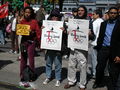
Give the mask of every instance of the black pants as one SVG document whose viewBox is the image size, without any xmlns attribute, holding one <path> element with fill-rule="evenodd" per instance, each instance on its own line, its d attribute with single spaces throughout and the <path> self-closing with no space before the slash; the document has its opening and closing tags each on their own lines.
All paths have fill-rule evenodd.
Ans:
<svg viewBox="0 0 120 90">
<path fill-rule="evenodd" d="M 97 57 L 97 63 L 98 61 L 96 68 L 96 78 L 95 83 L 97 84 L 101 84 L 104 77 L 104 71 L 107 63 L 109 59 L 109 47 L 102 47 L 100 51 L 98 52 Z"/>
<path fill-rule="evenodd" d="M 114 90 L 120 90 L 120 63 L 116 63 L 113 61 L 112 61 L 109 63 L 110 67 L 110 76 L 112 80 L 112 83 Z"/>
</svg>

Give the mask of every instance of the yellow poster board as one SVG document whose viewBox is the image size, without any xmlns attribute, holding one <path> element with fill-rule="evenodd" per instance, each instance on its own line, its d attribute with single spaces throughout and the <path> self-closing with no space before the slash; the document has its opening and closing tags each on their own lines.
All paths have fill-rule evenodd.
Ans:
<svg viewBox="0 0 120 90">
<path fill-rule="evenodd" d="M 16 33 L 18 35 L 30 35 L 30 25 L 22 24 L 17 24 Z"/>
</svg>

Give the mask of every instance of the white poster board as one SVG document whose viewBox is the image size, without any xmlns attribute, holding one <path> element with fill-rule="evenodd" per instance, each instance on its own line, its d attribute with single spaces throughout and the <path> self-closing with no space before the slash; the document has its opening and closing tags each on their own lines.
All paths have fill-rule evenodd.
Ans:
<svg viewBox="0 0 120 90">
<path fill-rule="evenodd" d="M 77 19 L 69 19 L 68 24 L 68 34 L 69 32 L 68 37 L 68 47 L 72 49 L 72 50 L 77 49 L 88 51 L 88 38 L 89 24 L 89 20 Z"/>
<path fill-rule="evenodd" d="M 42 29 L 41 44 L 41 48 L 44 49 L 55 50 L 59 50 L 60 51 L 61 50 L 62 38 L 62 33 L 63 31 L 59 28 L 63 27 L 63 22 L 62 21 L 58 21 L 44 20 L 43 23 L 44 28 Z"/>
</svg>

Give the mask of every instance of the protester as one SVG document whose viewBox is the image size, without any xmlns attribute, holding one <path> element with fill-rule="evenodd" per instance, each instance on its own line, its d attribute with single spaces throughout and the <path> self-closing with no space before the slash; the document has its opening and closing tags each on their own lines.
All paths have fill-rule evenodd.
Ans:
<svg viewBox="0 0 120 90">
<path fill-rule="evenodd" d="M 48 84 L 48 83 L 50 80 L 52 76 L 51 77 L 52 73 L 52 66 L 54 62 L 55 66 L 55 77 L 56 81 L 55 86 L 60 86 L 61 77 L 62 63 L 62 55 L 61 51 L 55 50 L 47 50 L 45 58 L 46 58 L 46 72 L 45 72 L 46 74 L 46 78 L 43 83 L 44 84 Z M 58 8 L 56 8 L 52 10 L 50 15 L 48 19 L 48 20 L 57 21 L 61 21 L 61 16 L 60 12 Z M 61 30 L 64 30 L 63 26 L 62 28 L 61 26 Z M 63 32 L 64 34 L 64 31 Z"/>
<path fill-rule="evenodd" d="M 75 67 L 79 67 L 80 73 L 80 79 L 79 86 L 80 90 L 85 90 L 86 82 L 87 82 L 86 79 L 87 81 L 86 77 L 87 67 L 86 69 L 87 59 L 84 53 L 87 53 L 83 50 L 76 49 L 74 50 L 75 51 L 71 50 L 69 59 L 68 64 L 68 74 L 67 79 L 68 77 L 68 83 L 63 87 L 66 89 L 67 89 L 75 85 L 76 81 L 77 81 L 76 76 L 76 70 L 77 68 Z M 87 19 L 87 8 L 86 7 L 82 5 L 82 7 L 81 5 L 78 9 L 78 16 L 77 14 L 76 19 Z"/>
<path fill-rule="evenodd" d="M 108 9 L 103 15 L 103 17 L 102 17 L 104 21 L 109 19 L 108 13 Z"/>
<path fill-rule="evenodd" d="M 14 53 L 15 54 L 19 53 L 18 42 L 18 36 L 16 34 L 16 24 L 17 24 L 16 20 L 18 16 L 18 11 L 16 11 L 15 16 L 12 20 L 11 23 L 12 27 L 11 25 L 11 51 L 10 49 L 9 53 Z"/>
<path fill-rule="evenodd" d="M 3 44 L 4 46 L 5 42 L 5 38 L 3 32 L 4 30 L 3 19 L 0 19 L 0 44 Z"/>
<path fill-rule="evenodd" d="M 36 20 L 38 21 L 40 28 L 42 25 L 43 20 L 45 20 L 45 16 L 46 14 L 44 6 L 41 6 L 37 12 L 36 13 Z"/>
<path fill-rule="evenodd" d="M 72 10 L 72 14 L 74 18 L 76 18 L 78 10 L 76 9 L 78 8 L 73 8 Z"/>
<path fill-rule="evenodd" d="M 24 73 L 25 68 L 29 66 L 29 67 L 34 74 L 35 74 L 35 65 L 34 58 L 35 52 L 34 54 L 35 48 L 35 43 L 39 43 L 40 42 L 40 38 L 41 34 L 39 26 L 36 20 L 35 19 L 34 10 L 30 7 L 25 7 L 24 10 L 24 18 L 20 23 L 20 24 L 25 25 L 29 25 L 30 27 L 30 35 L 26 36 L 28 35 L 22 35 L 21 44 L 21 53 L 20 68 L 20 74 L 21 82 L 19 84 L 23 86 L 28 85 L 29 87 L 29 83 L 28 82 L 31 81 L 33 80 L 30 80 L 27 82 L 25 82 Z M 28 66 L 27 63 L 27 58 L 29 61 Z"/>
<path fill-rule="evenodd" d="M 119 59 L 120 55 L 120 44 L 119 44 L 120 42 L 119 37 L 120 39 L 119 35 L 120 37 L 120 32 L 119 27 L 120 29 L 120 23 L 118 19 L 117 20 L 118 14 L 118 9 L 115 7 L 111 7 L 108 12 L 109 18 L 108 20 L 101 23 L 100 31 L 99 36 L 97 42 L 97 46 L 95 48 L 98 52 L 97 59 L 98 63 L 96 69 L 96 77 L 95 82 L 93 86 L 94 89 L 100 87 L 105 86 L 101 83 L 103 83 L 104 73 L 104 72 L 106 65 L 106 64 L 109 59 L 109 64 L 108 64 L 110 67 L 110 75 L 112 79 L 112 85 L 114 88 L 110 90 L 115 90 L 116 86 L 116 82 L 118 79 L 119 74 L 120 70 L 119 71 L 120 67 L 119 63 L 120 57 Z"/>
<path fill-rule="evenodd" d="M 16 20 L 17 24 L 19 24 L 24 18 L 24 12 L 23 7 L 19 12 L 18 16 Z M 20 53 L 21 55 L 20 45 L 22 36 L 20 35 L 18 35 L 18 45 L 19 51 L 19 55 L 17 59 L 18 61 L 22 59 L 21 58 Z"/>
<path fill-rule="evenodd" d="M 101 22 L 103 22 L 102 15 L 102 11 L 98 9 L 96 10 L 94 10 L 93 14 L 92 18 L 93 16 L 93 24 L 92 22 L 93 28 L 93 32 L 95 36 L 95 39 L 93 40 L 91 40 L 89 49 L 90 49 L 91 62 L 92 68 L 92 77 L 95 78 L 96 71 L 97 59 L 96 61 L 97 57 L 97 52 L 94 48 L 94 46 L 98 45 L 97 44 L 97 40 L 99 33 Z"/>
</svg>

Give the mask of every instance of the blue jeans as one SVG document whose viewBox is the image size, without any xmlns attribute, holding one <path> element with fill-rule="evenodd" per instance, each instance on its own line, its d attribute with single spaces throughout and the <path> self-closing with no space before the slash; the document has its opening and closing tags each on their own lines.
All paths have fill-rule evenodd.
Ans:
<svg viewBox="0 0 120 90">
<path fill-rule="evenodd" d="M 47 78 L 51 78 L 52 70 L 52 66 L 54 62 L 55 66 L 55 79 L 57 80 L 61 80 L 61 76 L 62 64 L 62 57 L 60 53 L 61 52 L 54 51 L 50 51 L 48 50 L 46 54 L 46 76 Z"/>
<path fill-rule="evenodd" d="M 3 44 L 5 44 L 5 39 L 3 33 L 2 29 L 1 31 L 0 29 L 0 42 Z"/>
</svg>

